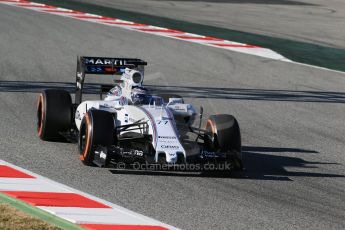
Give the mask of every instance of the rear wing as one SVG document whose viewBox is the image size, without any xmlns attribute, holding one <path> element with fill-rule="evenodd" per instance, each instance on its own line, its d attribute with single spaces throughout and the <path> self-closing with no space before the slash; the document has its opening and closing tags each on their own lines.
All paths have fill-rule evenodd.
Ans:
<svg viewBox="0 0 345 230">
<path fill-rule="evenodd" d="M 82 93 L 83 85 L 85 78 L 86 74 L 111 75 L 118 75 L 124 73 L 125 69 L 128 68 L 135 69 L 139 71 L 144 75 L 144 67 L 148 63 L 140 59 L 132 58 L 122 58 L 100 57 L 93 57 L 79 56 L 77 60 L 76 81 L 76 88 L 75 103 L 79 105 L 82 101 Z"/>
</svg>

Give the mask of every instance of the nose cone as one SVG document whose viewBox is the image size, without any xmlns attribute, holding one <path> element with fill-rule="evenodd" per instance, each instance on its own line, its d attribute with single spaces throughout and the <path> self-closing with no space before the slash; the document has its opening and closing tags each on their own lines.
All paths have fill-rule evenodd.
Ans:
<svg viewBox="0 0 345 230">
<path fill-rule="evenodd" d="M 172 164 L 177 162 L 177 152 L 173 152 L 169 151 L 170 152 L 166 152 L 166 159 L 167 163 L 172 163 Z"/>
<path fill-rule="evenodd" d="M 186 163 L 186 159 L 185 152 L 178 152 L 180 151 L 175 152 L 169 151 L 170 152 L 165 152 L 166 158 L 166 163 L 171 164 L 182 164 Z"/>
</svg>

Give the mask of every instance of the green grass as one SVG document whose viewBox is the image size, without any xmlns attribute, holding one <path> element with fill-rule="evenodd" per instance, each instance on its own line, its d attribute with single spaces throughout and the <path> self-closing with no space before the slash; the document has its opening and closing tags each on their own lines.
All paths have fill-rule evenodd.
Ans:
<svg viewBox="0 0 345 230">
<path fill-rule="evenodd" d="M 34 229 L 39 230 L 62 230 L 59 228 L 51 225 L 37 218 L 35 218 L 20 211 L 6 204 L 2 203 L 0 203 L 0 229 L 5 230 L 12 230 L 17 229 L 30 230 Z"/>
<path fill-rule="evenodd" d="M 52 229 L 56 230 L 59 229 L 80 230 L 84 228 L 67 221 L 49 213 L 38 208 L 6 195 L 0 192 L 0 229 L 39 229 Z"/>
</svg>

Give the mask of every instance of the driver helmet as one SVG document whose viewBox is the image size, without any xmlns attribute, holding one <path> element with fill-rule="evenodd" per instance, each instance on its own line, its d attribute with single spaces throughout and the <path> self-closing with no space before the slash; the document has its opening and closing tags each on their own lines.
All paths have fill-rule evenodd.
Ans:
<svg viewBox="0 0 345 230">
<path fill-rule="evenodd" d="M 108 101 L 113 100 L 121 100 L 122 96 L 122 90 L 120 86 L 119 85 L 115 85 L 107 94 L 104 100 Z"/>
<path fill-rule="evenodd" d="M 148 104 L 151 97 L 148 93 L 148 90 L 143 87 L 140 87 L 136 86 L 132 88 L 131 95 L 131 99 L 133 104 Z"/>
</svg>

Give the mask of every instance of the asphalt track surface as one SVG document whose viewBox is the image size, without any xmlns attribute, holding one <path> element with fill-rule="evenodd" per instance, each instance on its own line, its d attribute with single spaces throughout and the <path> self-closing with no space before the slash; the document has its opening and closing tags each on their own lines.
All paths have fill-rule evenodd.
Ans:
<svg viewBox="0 0 345 230">
<path fill-rule="evenodd" d="M 345 159 L 344 150 L 345 78 L 344 74 L 289 63 L 285 63 L 180 41 L 61 17 L 8 6 L 0 5 L 0 128 L 0 158 L 57 181 L 100 197 L 135 211 L 183 229 L 344 229 L 345 199 Z M 238 118 L 242 131 L 246 171 L 227 178 L 213 176 L 207 177 L 194 173 L 150 173 L 104 169 L 84 166 L 79 160 L 75 144 L 43 142 L 38 139 L 35 129 L 35 111 L 37 92 L 44 88 L 57 87 L 72 90 L 76 65 L 76 55 L 116 56 L 140 57 L 149 62 L 146 78 L 146 84 L 182 94 L 187 102 L 203 106 L 208 113 L 232 113 Z"/>
<path fill-rule="evenodd" d="M 172 0 L 119 0 L 115 1 L 111 0 L 69 0 L 73 2 L 84 2 L 119 9 L 138 12 L 152 15 L 166 17 L 196 23 L 247 32 L 301 41 L 343 49 L 345 46 L 345 31 L 339 28 L 345 28 L 345 22 L 344 18 L 345 12 L 345 3 L 341 0 Z"/>
<path fill-rule="evenodd" d="M 342 9 L 343 3 L 335 0 L 329 1 L 320 0 L 312 4 L 308 0 L 304 0 L 299 2 L 283 0 L 219 0 L 215 1 L 185 0 L 176 1 L 156 0 L 133 0 L 123 1 L 97 0 L 93 1 L 87 0 L 63 0 L 59 1 L 49 0 L 34 0 L 38 2 L 110 17 L 114 17 L 136 22 L 174 29 L 204 35 L 215 37 L 237 42 L 250 44 L 272 49 L 287 58 L 294 61 L 341 71 L 345 72 L 345 65 L 344 32 L 340 29 L 344 23 Z"/>
</svg>

